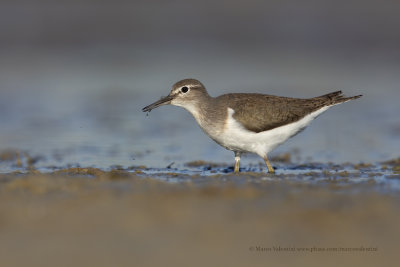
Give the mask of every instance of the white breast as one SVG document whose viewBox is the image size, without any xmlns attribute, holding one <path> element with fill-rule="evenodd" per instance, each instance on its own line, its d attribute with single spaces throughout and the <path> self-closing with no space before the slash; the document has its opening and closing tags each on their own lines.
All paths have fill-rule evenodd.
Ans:
<svg viewBox="0 0 400 267">
<path fill-rule="evenodd" d="M 312 120 L 322 113 L 327 110 L 330 106 L 326 106 L 306 116 L 298 121 L 266 131 L 257 133 L 247 130 L 237 121 L 233 118 L 234 110 L 228 107 L 228 118 L 224 130 L 220 135 L 212 137 L 215 141 L 229 150 L 255 153 L 262 157 L 282 143 L 302 130 L 311 123 Z"/>
</svg>

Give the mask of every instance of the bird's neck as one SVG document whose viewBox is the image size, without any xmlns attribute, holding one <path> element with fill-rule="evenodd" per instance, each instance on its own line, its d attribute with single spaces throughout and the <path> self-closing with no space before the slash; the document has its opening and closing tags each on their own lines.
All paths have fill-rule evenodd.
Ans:
<svg viewBox="0 0 400 267">
<path fill-rule="evenodd" d="M 227 109 L 217 105 L 217 100 L 208 95 L 204 98 L 200 100 L 202 101 L 197 101 L 189 103 L 183 107 L 189 112 L 190 112 L 204 132 L 213 138 L 214 135 L 223 128 L 223 124 L 224 124 L 227 112 Z"/>
</svg>

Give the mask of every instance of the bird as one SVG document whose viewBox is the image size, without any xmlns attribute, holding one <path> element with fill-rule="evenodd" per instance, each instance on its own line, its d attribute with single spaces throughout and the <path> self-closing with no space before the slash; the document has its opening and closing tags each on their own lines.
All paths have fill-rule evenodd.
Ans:
<svg viewBox="0 0 400 267">
<path fill-rule="evenodd" d="M 317 117 L 331 107 L 361 97 L 362 95 L 347 97 L 343 95 L 341 91 L 336 91 L 316 97 L 304 99 L 254 93 L 229 93 L 214 97 L 209 95 L 204 85 L 198 80 L 190 78 L 177 81 L 168 95 L 142 109 L 145 113 L 164 105 L 172 105 L 184 108 L 192 115 L 200 127 L 210 138 L 223 147 L 234 152 L 234 174 L 239 172 L 240 160 L 242 153 L 253 153 L 263 158 L 270 174 L 275 172 L 268 158 L 268 153 L 303 130 Z"/>
</svg>

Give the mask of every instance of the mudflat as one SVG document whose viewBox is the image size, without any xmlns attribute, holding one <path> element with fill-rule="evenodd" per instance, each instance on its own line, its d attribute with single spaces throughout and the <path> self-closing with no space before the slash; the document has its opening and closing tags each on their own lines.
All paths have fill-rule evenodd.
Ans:
<svg viewBox="0 0 400 267">
<path fill-rule="evenodd" d="M 244 171 L 238 175 L 220 172 L 219 166 L 208 166 L 204 161 L 190 164 L 214 173 L 186 174 L 172 170 L 160 170 L 156 172 L 143 166 L 133 167 L 128 169 L 116 168 L 109 171 L 93 168 L 66 168 L 48 172 L 41 172 L 32 168 L 0 175 L 0 257 L 2 266 L 124 266 L 179 265 L 204 266 L 211 262 L 215 265 L 246 266 L 284 265 L 295 264 L 299 266 L 336 266 L 342 264 L 357 266 L 391 266 L 397 259 L 400 236 L 398 225 L 400 218 L 398 189 L 393 181 L 399 181 L 398 160 L 392 160 L 379 168 L 388 182 L 381 182 L 375 165 L 352 166 L 354 171 L 308 170 L 295 174 L 284 170 L 274 176 L 259 172 Z"/>
</svg>

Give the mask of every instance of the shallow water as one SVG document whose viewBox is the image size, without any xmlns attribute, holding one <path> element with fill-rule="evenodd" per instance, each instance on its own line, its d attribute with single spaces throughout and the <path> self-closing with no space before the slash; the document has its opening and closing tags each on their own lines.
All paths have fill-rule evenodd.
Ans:
<svg viewBox="0 0 400 267">
<path fill-rule="evenodd" d="M 213 96 L 229 92 L 257 92 L 296 97 L 311 97 L 340 89 L 348 95 L 364 94 L 361 99 L 333 107 L 319 117 L 303 132 L 293 138 L 273 152 L 272 156 L 297 150 L 296 162 L 300 164 L 309 161 L 343 163 L 378 162 L 398 157 L 400 149 L 399 126 L 398 120 L 400 91 L 398 87 L 400 70 L 398 65 L 386 59 L 370 62 L 366 58 L 350 62 L 342 58 L 323 58 L 311 53 L 303 58 L 285 56 L 284 51 L 272 50 L 257 56 L 255 51 L 240 59 L 240 65 L 247 68 L 238 70 L 235 66 L 234 50 L 219 51 L 218 59 L 211 54 L 201 60 L 194 57 L 189 59 L 199 63 L 189 69 L 183 69 L 178 65 L 186 61 L 178 57 L 179 51 L 170 50 L 167 57 L 153 57 L 147 59 L 129 49 L 125 49 L 124 65 L 119 65 L 112 61 L 101 60 L 102 68 L 94 58 L 112 51 L 107 48 L 64 51 L 58 56 L 56 50 L 33 54 L 17 52 L 2 55 L 0 78 L 0 97 L 1 115 L 0 149 L 17 149 L 44 158 L 39 164 L 64 167 L 68 164 L 106 168 L 115 165 L 144 165 L 156 168 L 163 168 L 174 162 L 179 169 L 188 161 L 200 160 L 229 163 L 233 163 L 233 153 L 218 146 L 201 131 L 189 113 L 178 107 L 160 107 L 147 115 L 140 110 L 146 105 L 169 93 L 170 86 L 179 79 L 187 77 L 199 78 Z M 244 166 L 258 163 L 260 158 L 250 155 L 243 158 Z M 146 64 L 136 64 L 140 60 L 150 60 Z M 162 71 L 154 75 L 156 65 Z M 240 73 L 240 79 L 232 78 Z"/>
<path fill-rule="evenodd" d="M 153 168 L 141 168 L 138 170 L 133 171 L 140 176 L 141 174 L 165 181 L 174 183 L 185 182 L 192 182 L 199 185 L 211 183 L 217 178 L 221 179 L 227 182 L 241 185 L 244 181 L 248 182 L 249 177 L 252 182 L 257 183 L 261 181 L 278 181 L 284 183 L 300 183 L 324 187 L 333 184 L 338 187 L 342 187 L 347 193 L 351 193 L 351 190 L 345 190 L 352 186 L 355 192 L 366 189 L 363 186 L 367 184 L 370 190 L 385 194 L 388 193 L 397 193 L 400 189 L 400 174 L 398 170 L 399 166 L 388 166 L 384 164 L 375 165 L 369 164 L 365 166 L 356 166 L 349 164 L 341 165 L 323 164 L 314 163 L 304 166 L 289 164 L 282 166 L 276 170 L 277 174 L 268 174 L 266 168 L 255 167 L 241 168 L 241 173 L 237 175 L 233 173 L 233 167 L 226 167 L 212 168 L 206 165 L 198 168 L 187 168 L 182 170 L 174 168 L 155 169 Z M 357 188 L 358 185 L 363 189 Z"/>
<path fill-rule="evenodd" d="M 295 183 L 312 185 L 323 188 L 332 185 L 346 189 L 353 188 L 355 193 L 365 189 L 363 185 L 368 185 L 368 189 L 382 194 L 391 194 L 400 191 L 400 160 L 396 159 L 378 163 L 363 163 L 359 164 L 349 163 L 340 164 L 311 162 L 304 164 L 292 163 L 290 154 L 285 154 L 280 157 L 271 158 L 274 163 L 276 174 L 269 174 L 263 163 L 241 166 L 239 174 L 233 173 L 233 166 L 223 163 L 196 161 L 187 162 L 181 167 L 177 168 L 173 162 L 164 168 L 158 168 L 142 165 L 132 165 L 128 167 L 121 165 L 113 165 L 106 168 L 97 168 L 91 167 L 87 170 L 97 170 L 104 172 L 123 171 L 135 174 L 139 177 L 152 177 L 157 180 L 173 183 L 182 183 L 189 182 L 199 186 L 211 184 L 217 180 L 236 184 L 239 186 L 250 181 L 257 183 L 261 181 L 270 181 L 288 183 Z M 4 175 L 13 173 L 28 174 L 33 172 L 48 174 L 63 172 L 67 173 L 71 170 L 85 170 L 80 164 L 66 166 L 46 165 L 47 161 L 44 157 L 32 157 L 26 152 L 8 150 L 0 153 L 0 166 Z M 351 190 L 343 190 L 347 193 L 351 193 Z M 83 174 L 80 171 L 76 174 Z"/>
</svg>

